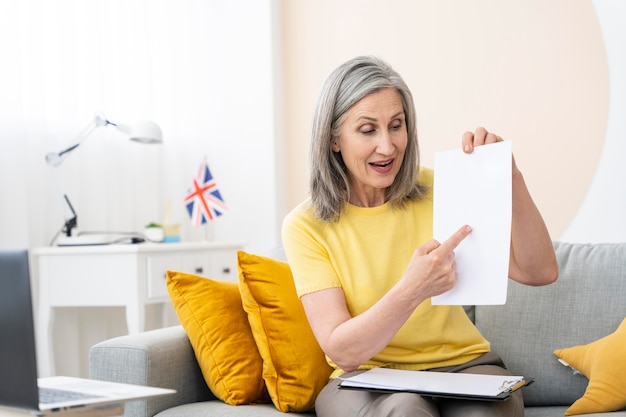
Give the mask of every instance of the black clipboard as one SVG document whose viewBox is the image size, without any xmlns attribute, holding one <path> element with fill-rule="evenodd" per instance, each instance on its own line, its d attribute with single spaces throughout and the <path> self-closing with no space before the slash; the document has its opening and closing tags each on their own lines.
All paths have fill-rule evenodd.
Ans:
<svg viewBox="0 0 626 417">
<path fill-rule="evenodd" d="M 383 368 L 375 368 L 350 376 L 340 377 L 341 381 L 339 385 L 339 389 L 362 390 L 381 393 L 411 392 L 427 397 L 485 401 L 505 401 L 516 391 L 531 384 L 534 380 L 518 376 L 486 375 L 482 374 L 452 373 L 425 371 L 414 371 Z"/>
</svg>

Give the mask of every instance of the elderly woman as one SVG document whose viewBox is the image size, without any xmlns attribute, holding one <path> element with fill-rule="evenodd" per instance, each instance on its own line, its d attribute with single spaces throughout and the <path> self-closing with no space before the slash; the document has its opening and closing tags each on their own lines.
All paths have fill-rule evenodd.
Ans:
<svg viewBox="0 0 626 417">
<path fill-rule="evenodd" d="M 311 167 L 310 198 L 295 208 L 283 221 L 283 241 L 298 292 L 312 329 L 334 372 L 316 400 L 316 412 L 319 417 L 381 416 L 523 416 L 524 409 L 520 390 L 507 401 L 491 402 L 435 399 L 410 393 L 386 394 L 338 389 L 338 377 L 344 373 L 381 366 L 403 369 L 507 375 L 506 367 L 460 306 L 432 306 L 430 299 L 453 288 L 456 281 L 454 248 L 471 233 L 471 225 L 463 225 L 443 243 L 432 239 L 433 198 L 433 172 L 420 166 L 413 97 L 402 79 L 387 63 L 373 57 L 358 57 L 343 64 L 332 73 L 323 87 L 315 113 L 311 143 Z M 558 270 L 550 236 L 525 184 L 522 174 L 514 163 L 512 179 L 513 204 L 509 275 L 511 279 L 529 285 L 546 285 L 556 280 Z M 463 152 L 471 153 L 475 147 L 502 141 L 499 136 L 480 128 L 461 137 Z"/>
</svg>

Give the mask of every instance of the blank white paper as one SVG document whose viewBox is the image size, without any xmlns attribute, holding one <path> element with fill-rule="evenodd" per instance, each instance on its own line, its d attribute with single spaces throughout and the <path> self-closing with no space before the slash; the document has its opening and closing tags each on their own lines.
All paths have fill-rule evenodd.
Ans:
<svg viewBox="0 0 626 417">
<path fill-rule="evenodd" d="M 460 150 L 437 152 L 435 156 L 434 177 L 434 206 L 433 235 L 436 240 L 443 242 L 462 226 L 468 223 L 472 228 L 472 232 L 455 250 L 457 269 L 457 284 L 452 290 L 432 298 L 432 305 L 505 305 L 507 292 L 512 208 L 512 144 L 509 140 L 474 148 L 472 154 L 467 154 Z"/>
<path fill-rule="evenodd" d="M 431 371 L 415 371 L 384 368 L 375 368 L 354 376 L 343 378 L 342 385 L 346 387 L 354 387 L 368 389 L 384 389 L 388 390 L 427 393 L 445 393 L 469 396 L 494 397 L 524 380 L 523 376 L 513 376 L 478 374 L 437 372 Z"/>
</svg>

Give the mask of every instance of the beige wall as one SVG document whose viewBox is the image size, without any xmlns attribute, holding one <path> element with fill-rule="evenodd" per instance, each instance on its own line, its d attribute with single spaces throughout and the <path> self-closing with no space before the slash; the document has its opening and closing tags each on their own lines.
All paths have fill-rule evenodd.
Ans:
<svg viewBox="0 0 626 417">
<path fill-rule="evenodd" d="M 374 54 L 387 60 L 403 75 L 414 94 L 418 115 L 418 129 L 423 163 L 432 166 L 435 151 L 457 148 L 463 131 L 483 126 L 512 141 L 516 159 L 545 218 L 553 238 L 559 238 L 573 218 L 591 182 L 604 140 L 608 106 L 608 72 L 602 36 L 591 0 L 533 0 L 521 2 L 516 0 L 446 0 L 442 1 L 414 0 L 327 0 L 305 1 L 282 0 L 284 68 L 288 187 L 287 204 L 289 209 L 306 197 L 308 185 L 308 147 L 311 119 L 317 94 L 327 74 L 343 61 L 360 54 Z"/>
</svg>

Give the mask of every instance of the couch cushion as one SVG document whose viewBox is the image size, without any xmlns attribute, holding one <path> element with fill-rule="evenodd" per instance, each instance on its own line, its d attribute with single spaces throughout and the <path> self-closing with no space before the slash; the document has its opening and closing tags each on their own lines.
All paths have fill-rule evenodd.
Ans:
<svg viewBox="0 0 626 417">
<path fill-rule="evenodd" d="M 216 396 L 228 404 L 237 405 L 269 400 L 262 377 L 262 361 L 252 334 L 246 313 L 243 308 L 240 293 L 236 283 L 218 281 L 187 273 L 167 270 L 167 287 L 179 320 L 187 333 L 207 385 Z"/>
<path fill-rule="evenodd" d="M 559 278 L 554 284 L 541 287 L 524 286 L 512 281 L 509 286 L 507 302 L 504 306 L 475 306 L 476 325 L 492 344 L 492 349 L 500 354 L 512 373 L 535 378 L 535 383 L 523 390 L 526 405 L 570 405 L 582 396 L 588 383 L 587 378 L 561 365 L 552 352 L 556 349 L 589 343 L 613 332 L 626 316 L 626 243 L 604 244 L 578 244 L 555 242 L 555 248 L 559 265 Z"/>
<path fill-rule="evenodd" d="M 563 417 L 564 413 L 567 408 L 566 406 L 557 406 L 553 407 L 547 406 L 542 406 L 538 407 L 525 407 L 525 417 Z M 619 411 L 621 412 L 603 413 L 599 413 L 587 414 L 583 417 L 626 417 L 626 411 Z"/>
<path fill-rule="evenodd" d="M 590 381 L 583 397 L 579 399 L 566 411 L 565 415 L 575 415 L 596 412 L 603 412 L 620 410 L 626 407 L 626 362 L 624 358 L 626 343 L 626 318 L 615 332 L 589 344 L 554 350 L 555 355 L 565 362 L 569 366 L 585 375 Z"/>
<path fill-rule="evenodd" d="M 269 393 L 277 409 L 284 412 L 292 412 L 307 411 L 313 408 L 316 396 L 328 381 L 332 369 L 327 363 L 323 352 L 315 339 L 296 291 L 289 265 L 285 262 L 240 251 L 238 255 L 239 278 L 242 300 L 260 353 L 263 359 L 263 376 Z"/>
<path fill-rule="evenodd" d="M 251 417 L 315 417 L 315 413 L 290 413 L 286 415 L 277 410 L 272 404 L 242 405 L 235 407 L 231 406 L 219 401 L 207 401 L 182 405 L 163 411 L 154 417 Z"/>
</svg>

